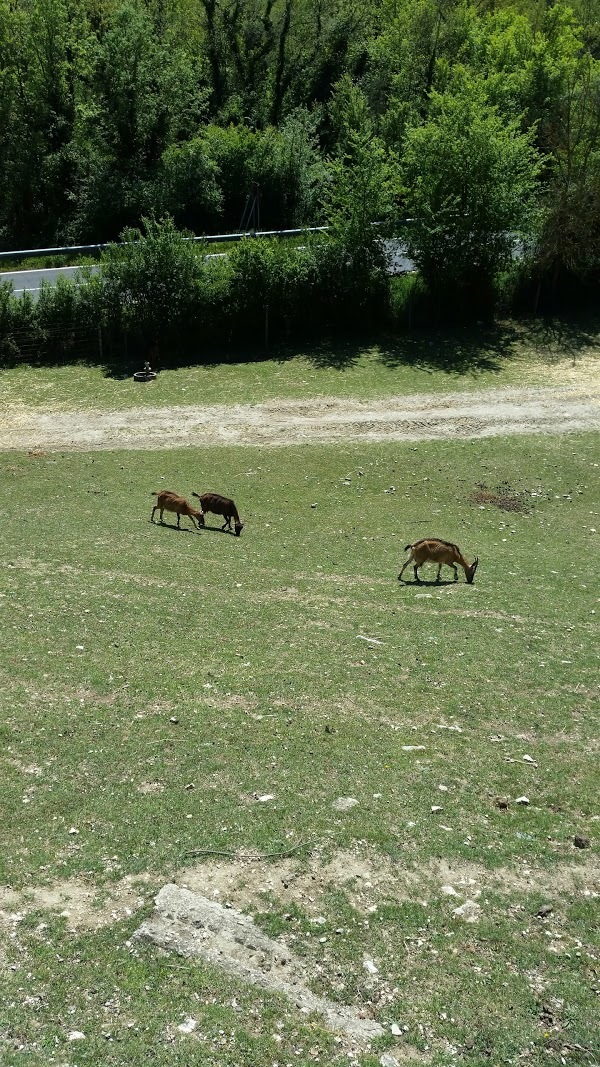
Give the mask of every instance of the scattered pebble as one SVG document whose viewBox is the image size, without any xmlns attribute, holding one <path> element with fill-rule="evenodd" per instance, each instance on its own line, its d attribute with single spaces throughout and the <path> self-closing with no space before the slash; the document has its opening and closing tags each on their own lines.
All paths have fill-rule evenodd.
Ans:
<svg viewBox="0 0 600 1067">
<path fill-rule="evenodd" d="M 178 1025 L 177 1029 L 182 1033 L 188 1034 L 193 1032 L 197 1026 L 197 1021 L 191 1017 L 187 1017 L 184 1022 Z"/>
<path fill-rule="evenodd" d="M 357 799 L 352 797 L 340 797 L 335 800 L 332 805 L 335 810 L 343 812 L 350 810 L 360 802 Z"/>
<path fill-rule="evenodd" d="M 363 960 L 363 966 L 369 973 L 373 975 L 378 974 L 378 969 L 374 962 L 369 958 L 365 957 Z"/>
<path fill-rule="evenodd" d="M 481 916 L 481 906 L 472 900 L 467 900 L 461 905 L 455 909 L 454 908 L 453 914 L 458 918 L 462 919 L 466 922 L 473 923 L 478 921 Z"/>
<path fill-rule="evenodd" d="M 396 1036 L 400 1036 L 402 1035 L 402 1031 L 400 1027 L 397 1023 L 392 1023 L 390 1028 L 391 1030 L 392 1035 Z"/>
<path fill-rule="evenodd" d="M 69 1032 L 67 1036 L 67 1040 L 72 1042 L 75 1041 L 85 1040 L 85 1035 L 83 1032 L 76 1030 Z"/>
<path fill-rule="evenodd" d="M 549 916 L 553 911 L 553 905 L 549 904 L 545 904 L 540 907 L 536 913 L 537 917 L 543 918 Z"/>
</svg>

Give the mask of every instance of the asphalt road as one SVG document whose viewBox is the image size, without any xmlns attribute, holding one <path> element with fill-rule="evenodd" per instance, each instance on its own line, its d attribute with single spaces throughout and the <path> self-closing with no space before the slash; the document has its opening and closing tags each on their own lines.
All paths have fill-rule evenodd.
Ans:
<svg viewBox="0 0 600 1067">
<path fill-rule="evenodd" d="M 9 281 L 13 287 L 13 295 L 21 296 L 28 291 L 33 297 L 38 296 L 43 278 L 48 285 L 55 286 L 60 276 L 73 280 L 76 280 L 81 268 L 76 266 L 68 266 L 70 267 L 35 269 L 0 273 L 0 281 Z M 91 267 L 92 271 L 98 268 Z"/>
<path fill-rule="evenodd" d="M 76 281 L 81 269 L 75 265 L 67 267 L 35 269 L 6 272 L 0 272 L 0 281 L 7 281 L 12 284 L 14 296 L 22 296 L 25 292 L 29 292 L 33 298 L 38 297 L 43 279 L 47 285 L 56 285 L 58 278 L 63 277 Z M 389 257 L 389 274 L 396 274 L 408 273 L 415 269 L 414 264 L 407 256 L 403 244 L 398 240 L 387 240 L 385 244 Z M 227 253 L 206 256 L 207 259 L 220 258 Z M 91 271 L 95 272 L 99 268 L 91 266 Z"/>
</svg>

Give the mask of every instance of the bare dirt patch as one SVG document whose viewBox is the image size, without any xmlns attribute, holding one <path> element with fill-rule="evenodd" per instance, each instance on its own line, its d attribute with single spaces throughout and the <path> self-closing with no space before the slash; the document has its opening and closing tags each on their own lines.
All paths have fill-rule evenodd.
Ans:
<svg viewBox="0 0 600 1067">
<path fill-rule="evenodd" d="M 480 865 L 440 859 L 421 865 L 404 866 L 365 850 L 338 851 L 325 861 L 317 852 L 306 860 L 290 857 L 267 862 L 255 856 L 243 856 L 230 860 L 212 860 L 187 867 L 179 871 L 178 884 L 215 900 L 255 913 L 272 907 L 285 908 L 295 903 L 310 917 L 318 916 L 322 911 L 326 894 L 333 889 L 343 889 L 353 907 L 364 914 L 388 900 L 420 901 L 431 894 L 455 896 L 462 899 L 478 897 L 488 889 L 502 894 L 542 892 L 559 896 L 600 896 L 600 861 L 594 854 L 579 863 L 559 863 L 550 871 L 522 862 L 518 868 L 489 870 Z M 454 891 L 453 895 L 445 892 L 449 885 Z"/>
<path fill-rule="evenodd" d="M 423 394 L 367 400 L 352 398 L 318 397 L 308 400 L 275 400 L 253 405 L 190 407 L 138 408 L 117 412 L 88 411 L 82 412 L 57 411 L 20 407 L 4 412 L 0 429 L 0 450 L 164 449 L 169 447 L 229 445 L 279 445 L 353 440 L 376 441 L 434 439 L 463 439 L 538 432 L 551 434 L 600 429 L 600 387 L 596 376 L 584 384 L 565 387 L 487 390 L 436 395 Z"/>
<path fill-rule="evenodd" d="M 526 513 L 531 510 L 532 502 L 527 491 L 517 491 L 505 483 L 494 489 L 490 489 L 481 482 L 476 488 L 471 497 L 472 502 L 477 505 L 491 505 L 507 512 Z"/>
<path fill-rule="evenodd" d="M 316 854 L 305 863 L 293 857 L 267 863 L 259 857 L 249 857 L 228 861 L 201 863 L 180 871 L 180 884 L 196 892 L 247 911 L 261 910 L 272 899 L 283 906 L 298 905 L 311 917 L 320 914 L 324 894 L 331 888 L 343 887 L 347 889 L 350 901 L 356 909 L 365 912 L 377 894 L 380 898 L 394 885 L 391 866 L 388 862 L 350 851 L 341 851 L 325 862 Z"/>
<path fill-rule="evenodd" d="M 103 891 L 101 897 L 97 888 L 82 880 L 74 878 L 48 886 L 35 886 L 19 892 L 8 887 L 0 887 L 0 926 L 13 929 L 28 915 L 35 911 L 47 911 L 57 913 L 65 918 L 69 929 L 94 931 L 115 923 L 130 916 L 146 904 L 146 898 L 139 890 L 152 879 L 146 876 L 126 877 Z"/>
</svg>

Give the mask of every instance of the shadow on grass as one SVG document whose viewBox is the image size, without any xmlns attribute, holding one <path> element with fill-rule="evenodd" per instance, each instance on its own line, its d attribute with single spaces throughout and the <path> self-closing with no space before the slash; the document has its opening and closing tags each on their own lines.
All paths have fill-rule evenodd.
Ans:
<svg viewBox="0 0 600 1067">
<path fill-rule="evenodd" d="M 379 361 L 391 370 L 403 367 L 459 375 L 501 372 L 506 365 L 521 358 L 528 350 L 549 363 L 570 359 L 574 362 L 585 352 L 595 348 L 600 352 L 600 318 L 598 314 L 587 313 L 575 318 L 554 316 L 501 321 L 493 323 L 464 326 L 449 325 L 442 328 L 421 329 L 394 335 L 389 334 L 321 343 L 312 347 L 305 355 L 315 366 L 345 369 L 355 364 L 366 349 L 370 349 Z"/>
<path fill-rule="evenodd" d="M 402 585 L 408 585 L 416 587 L 435 587 L 437 588 L 446 586 L 459 584 L 458 581 L 454 581 L 454 579 L 443 579 L 439 580 L 433 579 L 416 579 L 409 580 L 398 577 L 398 581 L 400 581 Z"/>
<path fill-rule="evenodd" d="M 194 534 L 202 534 L 206 532 L 210 533 L 219 534 L 236 537 L 235 531 L 221 528 L 217 526 L 210 526 L 206 525 L 197 530 L 197 528 L 191 529 L 188 527 L 177 526 L 177 524 L 158 521 L 151 519 L 148 521 L 154 526 L 162 527 L 163 529 L 172 530 L 181 533 Z"/>
<path fill-rule="evenodd" d="M 388 329 L 325 333 L 318 338 L 274 339 L 268 348 L 256 342 L 228 344 L 183 345 L 179 339 L 162 343 L 159 353 L 153 345 L 150 362 L 156 371 L 199 366 L 208 368 L 267 361 L 288 362 L 301 355 L 317 368 L 343 371 L 352 368 L 368 352 L 390 370 L 404 367 L 458 375 L 500 372 L 506 364 L 519 358 L 528 348 L 550 363 L 571 358 L 574 362 L 584 350 L 598 347 L 600 336 L 600 314 L 584 310 L 576 316 L 559 315 L 464 325 L 449 325 L 392 331 Z M 29 357 L 15 346 L 0 343 L 0 369 L 24 365 L 41 367 L 74 366 L 101 367 L 105 377 L 125 381 L 141 368 L 148 353 L 129 354 L 105 351 L 102 359 L 95 341 L 87 351 L 47 349 Z"/>
<path fill-rule="evenodd" d="M 179 533 L 193 534 L 193 533 L 197 534 L 202 532 L 196 528 L 192 529 L 188 527 L 181 527 L 174 523 L 167 523 L 163 521 L 156 521 L 150 518 L 149 522 L 154 526 L 168 530 L 173 530 Z"/>
<path fill-rule="evenodd" d="M 203 532 L 218 534 L 222 534 L 230 536 L 236 537 L 235 531 L 228 529 L 223 529 L 222 527 L 209 525 L 205 524 L 199 532 L 205 533 Z"/>
</svg>

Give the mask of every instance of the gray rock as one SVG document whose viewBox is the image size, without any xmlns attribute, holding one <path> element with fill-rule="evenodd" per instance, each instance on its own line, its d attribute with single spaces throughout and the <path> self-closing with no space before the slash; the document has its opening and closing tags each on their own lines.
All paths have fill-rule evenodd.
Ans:
<svg viewBox="0 0 600 1067">
<path fill-rule="evenodd" d="M 359 803 L 358 799 L 351 797 L 341 797 L 333 802 L 333 808 L 337 811 L 345 812 L 351 809 Z"/>
<path fill-rule="evenodd" d="M 214 901 L 173 884 L 168 884 L 161 889 L 155 901 L 155 912 L 133 935 L 138 940 L 150 940 L 161 948 L 189 958 L 197 957 L 247 982 L 257 985 L 270 992 L 284 995 L 303 1012 L 321 1014 L 329 1030 L 343 1033 L 358 1042 L 366 1042 L 383 1034 L 383 1026 L 371 1019 L 363 1018 L 351 1007 L 336 1004 L 311 992 L 306 985 L 308 974 L 302 962 L 293 958 L 287 947 L 263 934 L 250 917 L 232 907 L 226 908 Z"/>
</svg>

